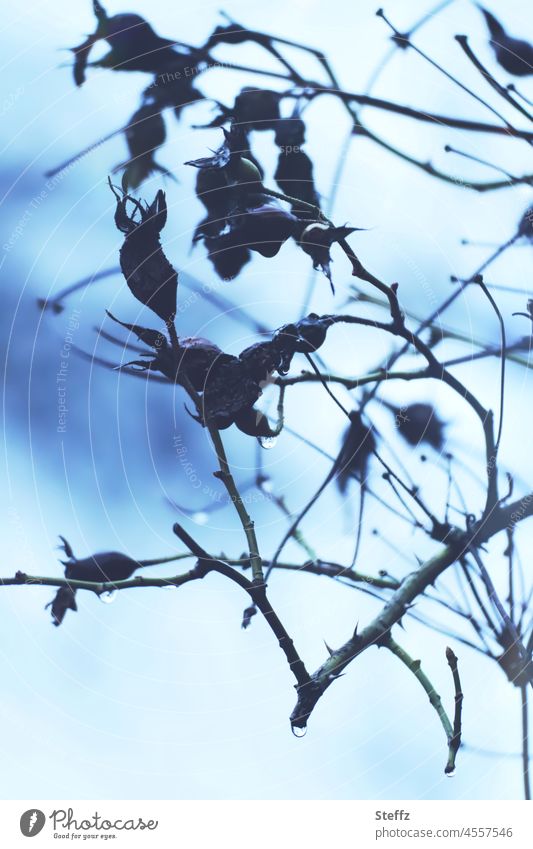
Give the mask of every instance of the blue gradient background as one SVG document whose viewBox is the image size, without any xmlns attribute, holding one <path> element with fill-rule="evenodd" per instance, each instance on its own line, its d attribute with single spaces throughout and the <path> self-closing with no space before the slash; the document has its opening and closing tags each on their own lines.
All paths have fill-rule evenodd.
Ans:
<svg viewBox="0 0 533 849">
<path fill-rule="evenodd" d="M 367 651 L 319 703 L 304 740 L 292 737 L 287 719 L 294 704 L 293 680 L 271 634 L 258 616 L 245 634 L 239 627 L 245 598 L 221 577 L 179 589 L 122 592 L 111 606 L 80 593 L 79 610 L 55 630 L 43 608 L 54 592 L 45 588 L 4 588 L 1 595 L 0 795 L 4 798 L 187 798 L 254 799 L 521 798 L 521 777 L 518 759 L 463 751 L 454 780 L 444 779 L 445 742 L 436 717 L 414 679 L 385 652 Z M 114 202 L 105 179 L 127 153 L 121 136 L 103 144 L 48 189 L 43 172 L 127 121 L 148 78 L 90 70 L 84 88 L 74 89 L 66 48 L 80 43 L 94 27 L 89 1 L 57 0 L 3 8 L 0 36 L 2 63 L 2 246 L 27 214 L 21 234 L 1 255 L 4 441 L 2 455 L 6 484 L 1 489 L 2 575 L 19 569 L 37 574 L 61 574 L 54 547 L 61 532 L 79 555 L 114 548 L 144 559 L 174 552 L 172 527 L 178 516 L 168 497 L 198 512 L 218 496 L 212 453 L 204 432 L 184 413 L 183 397 L 73 357 L 69 360 L 67 433 L 57 434 L 56 378 L 70 314 L 40 316 L 34 299 L 48 296 L 80 277 L 116 264 L 120 239 L 112 220 Z M 335 220 L 370 229 L 351 238 L 366 265 L 385 280 L 398 280 L 404 306 L 426 315 L 449 290 L 449 274 L 467 276 L 490 250 L 460 246 L 461 237 L 499 242 L 511 236 L 531 194 L 524 186 L 485 195 L 437 182 L 361 138 L 350 149 L 333 212 Z M 287 244 L 274 260 L 255 259 L 234 282 L 219 285 L 201 247 L 190 250 L 191 233 L 201 214 L 192 171 L 181 164 L 217 146 L 220 131 L 190 131 L 213 116 L 208 103 L 188 109 L 180 124 L 168 114 L 169 141 L 157 159 L 176 174 L 178 182 L 165 181 L 170 216 L 163 238 L 166 253 L 185 278 L 206 281 L 272 328 L 296 317 L 309 281 L 309 266 L 295 246 Z M 360 92 L 391 42 L 372 2 L 300 0 L 245 3 L 229 0 L 224 9 L 240 22 L 323 48 L 343 86 Z M 311 670 L 325 660 L 324 642 L 337 646 L 378 610 L 378 601 L 329 581 L 306 575 L 277 574 L 271 581 L 271 599 Z M 492 180 L 493 172 L 442 151 L 447 142 L 520 173 L 530 170 L 528 146 L 489 136 L 460 134 L 365 109 L 368 124 L 401 147 L 461 176 Z M 519 699 L 495 664 L 452 642 L 460 658 L 465 693 L 464 734 L 468 744 L 510 753 L 520 751 Z M 490 120 L 490 114 L 412 54 L 398 51 L 373 93 L 445 114 Z M 473 4 L 459 0 L 417 35 L 417 42 L 495 105 L 502 106 L 469 66 L 452 36 L 467 32 L 483 61 L 494 68 L 480 16 Z M 329 469 L 329 463 L 286 433 L 264 457 L 267 472 L 293 512 L 300 508 Z M 451 449 L 482 473 L 479 425 L 460 399 L 435 384 L 388 386 L 382 396 L 401 403 L 424 398 L 436 404 L 447 422 Z M 108 0 L 106 10 L 144 13 L 160 34 L 200 44 L 219 20 L 219 2 L 175 3 Z M 368 500 L 368 527 L 380 527 L 401 553 L 371 535 L 364 539 L 359 567 L 405 574 L 434 548 Z M 307 110 L 307 152 L 314 158 L 317 189 L 328 198 L 349 119 L 337 103 L 324 99 Z M 517 492 L 532 473 L 529 371 L 511 366 L 502 459 L 517 475 Z M 80 314 L 75 343 L 93 352 L 106 307 L 125 321 L 149 321 L 116 276 L 70 299 Z M 287 424 L 335 455 L 345 425 L 342 414 L 319 389 L 297 388 L 288 394 Z M 345 506 L 332 488 L 310 515 L 303 529 L 320 556 L 346 562 L 352 551 L 350 524 L 358 497 Z M 388 350 L 388 342 L 372 332 L 337 329 L 323 350 L 328 364 L 355 375 L 373 367 Z M 179 315 L 180 333 L 206 336 L 235 353 L 258 337 L 199 298 Z M 407 619 L 401 641 L 423 664 L 449 706 L 453 695 L 443 652 L 448 638 Z M 445 475 L 404 450 L 379 403 L 372 416 L 386 437 L 388 456 L 400 454 L 438 510 L 444 505 Z M 245 541 L 230 507 L 214 512 L 208 524 L 180 517 L 208 549 L 240 555 Z M 488 340 L 498 341 L 497 322 L 479 291 L 461 297 L 446 320 Z M 265 556 L 273 552 L 287 522 L 267 499 L 255 496 L 249 505 Z M 485 404 L 496 404 L 498 364 L 488 361 L 456 370 Z M 338 293 L 333 302 L 326 280 L 318 279 L 311 308 L 316 312 L 341 310 L 351 279 L 342 255 L 333 264 Z M 228 103 L 241 86 L 266 80 L 218 70 L 200 77 L 197 88 Z M 490 270 L 493 282 L 527 286 L 528 247 L 512 250 Z M 253 441 L 232 430 L 224 436 L 239 481 L 250 479 L 256 454 Z M 514 2 L 487 3 L 515 33 L 525 33 L 526 5 Z M 275 62 L 250 46 L 220 49 L 219 58 L 274 68 Z M 500 295 L 511 339 L 525 333 L 524 320 L 509 317 L 524 306 L 524 296 Z M 430 4 L 397 0 L 388 10 L 400 28 L 408 26 Z M 254 134 L 253 147 L 272 178 L 276 156 L 271 133 Z M 503 538 L 490 543 L 489 561 L 496 581 L 504 578 Z M 481 489 L 457 473 L 473 511 L 481 505 Z M 316 77 L 321 73 L 309 57 L 289 51 L 304 73 Z M 175 453 L 178 434 L 194 469 L 188 475 Z M 518 530 L 527 572 L 532 527 Z M 158 174 L 141 189 L 150 198 L 163 181 Z M 98 343 L 99 352 L 118 361 L 120 351 Z M 469 353 L 469 344 L 443 347 L 451 355 Z M 274 413 L 276 397 L 266 392 L 263 408 Z M 302 559 L 300 550 L 288 545 L 287 557 Z"/>
</svg>

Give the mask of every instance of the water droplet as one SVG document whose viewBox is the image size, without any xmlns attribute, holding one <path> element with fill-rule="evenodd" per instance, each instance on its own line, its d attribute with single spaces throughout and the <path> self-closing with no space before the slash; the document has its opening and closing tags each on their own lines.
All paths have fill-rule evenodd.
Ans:
<svg viewBox="0 0 533 849">
<path fill-rule="evenodd" d="M 295 737 L 300 738 L 304 737 L 306 735 L 307 731 L 307 726 L 300 727 L 298 726 L 294 726 L 293 724 L 292 728 L 292 732 Z"/>
<path fill-rule="evenodd" d="M 192 518 L 195 523 L 199 525 L 205 525 L 208 521 L 209 517 L 207 513 L 203 511 L 199 511 L 192 514 Z"/>
<path fill-rule="evenodd" d="M 264 480 L 261 486 L 264 492 L 269 493 L 273 492 L 273 484 L 271 480 L 269 479 L 265 479 L 267 480 Z"/>
<path fill-rule="evenodd" d="M 259 437 L 259 442 L 262 448 L 268 450 L 274 448 L 277 442 L 277 437 Z"/>
<path fill-rule="evenodd" d="M 454 777 L 456 773 L 456 769 L 454 768 L 450 771 L 445 773 L 447 778 L 452 778 Z"/>
<path fill-rule="evenodd" d="M 110 604 L 115 600 L 117 593 L 116 589 L 111 591 L 102 593 L 99 597 L 100 601 L 105 604 Z"/>
</svg>

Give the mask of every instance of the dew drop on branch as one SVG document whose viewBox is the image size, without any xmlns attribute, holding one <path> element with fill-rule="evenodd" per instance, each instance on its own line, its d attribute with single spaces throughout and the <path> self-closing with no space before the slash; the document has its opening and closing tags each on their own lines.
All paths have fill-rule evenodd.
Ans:
<svg viewBox="0 0 533 849">
<path fill-rule="evenodd" d="M 300 738 L 304 737 L 306 735 L 307 731 L 307 726 L 300 727 L 296 726 L 292 726 L 292 732 L 295 737 Z"/>
<path fill-rule="evenodd" d="M 268 450 L 274 448 L 277 442 L 277 437 L 259 437 L 259 442 L 262 448 Z"/>
<path fill-rule="evenodd" d="M 108 592 L 105 592 L 99 595 L 99 599 L 102 603 L 107 604 L 111 604 L 115 599 L 117 595 L 117 590 L 113 590 Z"/>
</svg>

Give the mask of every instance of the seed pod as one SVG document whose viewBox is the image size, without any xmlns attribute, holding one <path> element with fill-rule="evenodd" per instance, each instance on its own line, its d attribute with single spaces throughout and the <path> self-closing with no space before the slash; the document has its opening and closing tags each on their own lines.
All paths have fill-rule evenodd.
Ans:
<svg viewBox="0 0 533 849">
<path fill-rule="evenodd" d="M 66 561 L 62 561 L 65 566 L 65 577 L 68 579 L 101 583 L 121 581 L 129 579 L 142 564 L 119 552 L 102 552 L 80 560 L 73 558 Z"/>
<path fill-rule="evenodd" d="M 166 130 L 164 121 L 159 107 L 151 103 L 142 106 L 135 112 L 125 130 L 125 136 L 131 159 L 115 168 L 115 172 L 125 167 L 124 180 L 124 189 L 136 188 L 151 174 L 156 170 L 168 176 L 172 175 L 155 161 L 154 157 L 157 149 L 165 143 L 166 137 Z"/>
<path fill-rule="evenodd" d="M 120 252 L 120 263 L 122 272 L 133 295 L 142 303 L 150 308 L 168 325 L 175 318 L 178 278 L 177 273 L 162 251 L 159 235 L 166 223 L 167 209 L 164 191 L 159 190 L 152 204 L 148 205 L 136 200 L 123 191 L 121 197 L 110 183 L 117 200 L 115 219 L 116 227 L 125 234 L 125 240 Z M 127 212 L 127 201 L 133 204 L 134 210 L 131 216 Z"/>
<path fill-rule="evenodd" d="M 253 407 L 242 411 L 235 417 L 235 423 L 238 429 L 247 435 L 259 438 L 265 438 L 274 437 L 277 432 L 270 427 L 267 417 Z"/>
<path fill-rule="evenodd" d="M 320 209 L 320 200 L 314 185 L 312 162 L 304 151 L 298 150 L 289 152 L 281 151 L 278 159 L 278 163 L 274 178 L 283 193 L 289 196 L 313 205 Z M 300 219 L 307 220 L 315 218 L 316 213 L 302 205 L 293 204 L 292 209 Z"/>
<path fill-rule="evenodd" d="M 150 560 L 135 560 L 119 552 L 107 552 L 97 553 L 89 557 L 81 559 L 76 558 L 70 545 L 65 538 L 61 536 L 62 545 L 60 547 L 65 553 L 68 559 L 60 561 L 65 568 L 65 579 L 72 581 L 88 581 L 96 584 L 113 583 L 129 579 L 138 568 L 159 565 L 176 558 L 165 558 Z M 77 611 L 75 599 L 76 590 L 69 586 L 62 586 L 58 591 L 53 601 L 45 606 L 52 608 L 53 624 L 57 626 L 61 624 L 67 610 Z"/>
<path fill-rule="evenodd" d="M 198 169 L 196 180 L 196 194 L 198 198 L 210 213 L 222 218 L 228 210 L 233 198 L 232 189 L 229 184 L 229 178 L 225 170 L 219 168 L 209 167 Z"/>
<path fill-rule="evenodd" d="M 225 234 L 213 237 L 207 236 L 204 240 L 208 253 L 208 258 L 212 263 L 219 277 L 224 280 L 235 279 L 251 258 L 250 252 L 246 246 L 241 244 L 241 241 L 235 233 L 231 231 Z"/>
<path fill-rule="evenodd" d="M 323 318 L 314 313 L 310 313 L 308 316 L 293 324 L 286 325 L 279 329 L 275 338 L 292 339 L 293 351 L 303 353 L 312 353 L 319 349 L 326 339 L 327 332 L 332 322 L 327 317 Z"/>
<path fill-rule="evenodd" d="M 294 235 L 298 223 L 298 219 L 275 203 L 266 203 L 247 211 L 236 219 L 234 226 L 242 241 L 249 249 L 257 252 L 266 257 L 274 257 L 279 251 L 282 245 L 290 236 Z"/>
<path fill-rule="evenodd" d="M 442 450 L 444 443 L 444 422 L 439 418 L 435 409 L 430 403 L 414 403 L 403 407 L 386 404 L 395 417 L 395 424 L 400 434 L 408 444 L 415 446 L 425 442 L 438 451 Z"/>
<path fill-rule="evenodd" d="M 232 156 L 227 166 L 227 170 L 232 180 L 239 184 L 246 186 L 252 186 L 257 192 L 262 186 L 262 173 L 257 163 L 250 158 L 243 156 Z"/>
<path fill-rule="evenodd" d="M 305 134 L 306 130 L 305 125 L 302 119 L 298 117 L 292 118 L 283 118 L 276 122 L 275 129 L 275 144 L 279 147 L 285 148 L 290 147 L 292 148 L 301 146 L 305 141 Z"/>
<path fill-rule="evenodd" d="M 219 428 L 226 428 L 235 422 L 236 417 L 243 411 L 252 407 L 261 395 L 261 388 L 256 380 L 248 373 L 246 368 L 240 359 L 233 357 L 229 358 L 213 369 L 208 376 L 202 398 L 202 409 L 204 424 L 211 421 Z"/>
<path fill-rule="evenodd" d="M 524 238 L 533 243 L 533 208 L 531 206 L 527 208 L 520 221 L 517 233 L 518 237 Z"/>
<path fill-rule="evenodd" d="M 272 341 L 256 343 L 242 351 L 239 357 L 240 362 L 245 366 L 246 374 L 250 376 L 259 384 L 267 379 L 275 370 L 279 369 L 282 359 L 282 354 L 275 340 Z"/>
<path fill-rule="evenodd" d="M 195 390 L 199 392 L 203 391 L 210 372 L 219 364 L 233 358 L 226 354 L 216 345 L 210 341 L 201 337 L 181 337 L 180 342 L 180 355 L 178 363 L 177 374 L 184 373 L 192 384 Z"/>
<path fill-rule="evenodd" d="M 280 117 L 279 106 L 281 94 L 272 90 L 256 89 L 249 87 L 244 87 L 236 98 L 232 112 L 232 116 L 235 122 L 243 126 L 244 130 L 264 130 L 274 128 Z"/>
<path fill-rule="evenodd" d="M 334 288 L 332 282 L 330 265 L 331 261 L 330 250 L 331 245 L 336 241 L 342 240 L 355 231 L 357 229 L 345 226 L 341 227 L 332 227 L 326 224 L 318 222 L 314 222 L 306 227 L 303 231 L 299 241 L 300 247 L 312 258 L 314 270 L 320 268 L 329 281 L 333 292 Z"/>
<path fill-rule="evenodd" d="M 90 51 L 97 41 L 106 40 L 112 50 L 94 64 L 96 66 L 121 70 L 159 72 L 170 66 L 178 54 L 173 50 L 174 42 L 157 35 L 149 23 L 139 15 L 128 13 L 108 17 L 101 4 L 95 3 L 94 10 L 98 21 L 96 31 L 81 46 L 72 49 L 75 55 L 74 74 L 75 83 L 79 86 L 83 84 Z"/>
</svg>

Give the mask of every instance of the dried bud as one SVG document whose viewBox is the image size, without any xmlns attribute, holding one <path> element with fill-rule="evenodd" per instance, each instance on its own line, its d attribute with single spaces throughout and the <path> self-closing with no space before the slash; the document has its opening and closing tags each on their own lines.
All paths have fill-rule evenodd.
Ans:
<svg viewBox="0 0 533 849">
<path fill-rule="evenodd" d="M 125 234 L 125 240 L 120 252 L 120 263 L 122 272 L 133 295 L 142 303 L 150 308 L 167 324 L 174 320 L 176 309 L 176 302 L 178 279 L 177 273 L 164 254 L 160 242 L 159 235 L 166 223 L 167 209 L 164 191 L 159 190 L 152 204 L 148 205 L 131 197 L 123 190 L 121 195 L 111 186 L 117 200 L 115 219 L 116 227 Z M 131 217 L 127 211 L 128 200 L 134 207 Z"/>
</svg>

